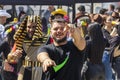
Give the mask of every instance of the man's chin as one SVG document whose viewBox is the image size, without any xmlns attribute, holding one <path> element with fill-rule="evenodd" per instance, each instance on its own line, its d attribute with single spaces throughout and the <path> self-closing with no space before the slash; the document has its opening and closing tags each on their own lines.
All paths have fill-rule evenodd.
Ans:
<svg viewBox="0 0 120 80">
<path fill-rule="evenodd" d="M 59 38 L 54 38 L 54 39 L 57 43 L 61 43 L 66 41 L 67 39 L 67 37 L 65 37 L 61 39 L 60 38 L 58 39 Z"/>
</svg>

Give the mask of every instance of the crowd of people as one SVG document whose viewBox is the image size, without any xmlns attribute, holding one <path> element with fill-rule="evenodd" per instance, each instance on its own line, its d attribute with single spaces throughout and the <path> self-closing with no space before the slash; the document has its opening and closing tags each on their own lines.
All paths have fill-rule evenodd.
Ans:
<svg viewBox="0 0 120 80">
<path fill-rule="evenodd" d="M 8 24 L 5 24 L 8 18 L 12 17 L 11 16 L 6 10 L 0 10 L 0 54 L 1 58 L 0 69 L 0 80 L 119 80 L 120 78 L 120 7 L 115 8 L 115 6 L 111 4 L 110 5 L 108 9 L 101 9 L 98 13 L 94 14 L 90 13 L 92 14 L 86 12 L 85 6 L 81 5 L 78 8 L 79 12 L 77 13 L 73 22 L 70 22 L 70 19 L 67 12 L 63 9 L 61 8 L 55 9 L 54 6 L 49 6 L 47 10 L 43 12 L 42 16 L 34 15 L 28 15 L 24 12 L 22 11 L 19 16 L 18 19 L 16 18 Z"/>
</svg>

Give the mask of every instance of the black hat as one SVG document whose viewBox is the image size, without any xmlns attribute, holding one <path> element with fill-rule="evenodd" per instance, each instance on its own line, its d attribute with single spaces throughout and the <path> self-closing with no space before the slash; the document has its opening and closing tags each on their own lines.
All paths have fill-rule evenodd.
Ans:
<svg viewBox="0 0 120 80">
<path fill-rule="evenodd" d="M 79 12 L 80 11 L 85 11 L 85 6 L 81 5 L 78 7 Z"/>
</svg>

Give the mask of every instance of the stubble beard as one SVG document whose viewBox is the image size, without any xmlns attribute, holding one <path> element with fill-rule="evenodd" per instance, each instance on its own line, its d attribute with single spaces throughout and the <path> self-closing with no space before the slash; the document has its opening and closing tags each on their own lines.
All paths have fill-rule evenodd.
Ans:
<svg viewBox="0 0 120 80">
<path fill-rule="evenodd" d="M 61 39 L 57 39 L 54 37 L 52 38 L 56 41 L 55 42 L 59 44 L 65 42 L 67 39 L 66 35 L 65 37 Z"/>
</svg>

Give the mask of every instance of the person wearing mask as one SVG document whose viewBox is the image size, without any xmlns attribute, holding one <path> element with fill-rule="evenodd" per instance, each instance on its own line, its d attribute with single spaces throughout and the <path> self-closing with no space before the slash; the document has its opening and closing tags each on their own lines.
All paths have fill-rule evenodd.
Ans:
<svg viewBox="0 0 120 80">
<path fill-rule="evenodd" d="M 38 62 L 37 57 L 37 52 L 38 48 L 46 42 L 47 38 L 43 35 L 42 31 L 41 20 L 40 22 L 40 17 L 35 15 L 30 15 L 26 16 L 24 20 L 23 20 L 14 36 L 14 40 L 15 40 L 16 47 L 15 51 L 20 51 L 14 54 L 10 53 L 8 57 L 8 61 L 12 63 L 17 62 L 18 64 L 18 80 L 41 80 L 42 70 L 40 66 L 42 65 Z"/>
</svg>

